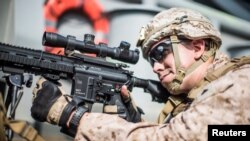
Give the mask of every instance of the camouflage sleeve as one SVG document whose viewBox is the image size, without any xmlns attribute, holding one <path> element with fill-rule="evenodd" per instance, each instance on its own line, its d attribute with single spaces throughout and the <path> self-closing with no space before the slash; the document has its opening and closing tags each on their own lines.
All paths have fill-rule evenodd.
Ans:
<svg viewBox="0 0 250 141">
<path fill-rule="evenodd" d="M 121 141 L 125 140 L 127 141 L 131 140 L 135 141 L 137 140 L 150 141 L 155 140 L 159 141 L 174 140 L 207 140 L 207 125 L 212 124 L 250 124 L 250 112 L 248 111 L 250 108 L 250 87 L 248 86 L 250 77 L 249 70 L 250 66 L 244 66 L 236 71 L 229 73 L 207 86 L 203 92 L 192 104 L 189 109 L 181 113 L 171 120 L 169 124 L 162 124 L 162 125 L 145 122 L 137 123 L 135 124 L 127 122 L 120 118 L 115 116 L 97 113 L 93 113 L 85 114 L 81 120 L 78 132 L 74 140 L 108 141 L 116 140 Z"/>
</svg>

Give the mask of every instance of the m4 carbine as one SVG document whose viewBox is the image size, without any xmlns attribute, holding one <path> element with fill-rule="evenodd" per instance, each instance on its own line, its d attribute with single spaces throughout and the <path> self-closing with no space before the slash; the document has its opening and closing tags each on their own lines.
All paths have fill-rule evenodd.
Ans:
<svg viewBox="0 0 250 141">
<path fill-rule="evenodd" d="M 97 102 L 109 105 L 118 105 L 118 112 L 119 116 L 126 118 L 127 115 L 126 110 L 121 99 L 120 91 L 121 85 L 127 85 L 129 90 L 132 91 L 133 87 L 139 87 L 150 93 L 152 96 L 154 101 L 161 102 L 165 102 L 168 97 L 168 92 L 161 85 L 158 81 L 141 79 L 134 76 L 132 71 L 124 69 L 127 65 L 122 63 L 113 63 L 105 60 L 106 57 L 110 57 L 121 61 L 135 64 L 139 58 L 139 52 L 137 49 L 133 51 L 129 49 L 129 43 L 125 42 L 121 42 L 120 46 L 112 48 L 103 43 L 96 45 L 94 42 L 94 36 L 89 34 L 85 34 L 84 42 L 77 40 L 72 36 L 65 37 L 58 34 L 45 32 L 43 38 L 43 45 L 54 47 L 61 47 L 65 48 L 65 55 L 58 55 L 45 52 L 40 50 L 36 50 L 7 44 L 0 43 L 0 66 L 3 72 L 13 75 L 21 75 L 25 73 L 37 75 L 41 75 L 46 78 L 52 81 L 57 81 L 61 79 L 68 79 L 72 80 L 71 95 L 79 98 L 87 104 L 87 108 L 91 111 L 92 105 Z M 93 53 L 97 55 L 97 57 L 93 57 L 83 54 L 85 53 Z M 28 82 L 30 83 L 30 78 Z"/>
</svg>

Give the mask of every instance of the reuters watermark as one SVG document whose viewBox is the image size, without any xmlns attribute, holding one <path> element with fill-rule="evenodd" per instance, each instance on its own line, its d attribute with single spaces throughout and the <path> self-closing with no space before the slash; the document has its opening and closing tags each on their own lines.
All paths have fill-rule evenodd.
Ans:
<svg viewBox="0 0 250 141">
<path fill-rule="evenodd" d="M 208 125 L 208 141 L 210 141 L 218 139 L 225 139 L 223 138 L 230 139 L 228 138 L 236 139 L 240 139 L 242 141 L 248 140 L 249 141 L 250 133 L 250 125 Z"/>
</svg>

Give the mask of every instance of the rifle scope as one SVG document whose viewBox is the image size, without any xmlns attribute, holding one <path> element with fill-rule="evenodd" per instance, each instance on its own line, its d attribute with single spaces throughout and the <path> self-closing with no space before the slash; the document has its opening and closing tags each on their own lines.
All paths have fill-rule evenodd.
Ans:
<svg viewBox="0 0 250 141">
<path fill-rule="evenodd" d="M 100 57 L 107 57 L 107 56 L 117 60 L 129 63 L 135 64 L 138 62 L 139 58 L 139 50 L 137 49 L 133 50 L 129 50 L 130 46 L 130 44 L 124 41 L 120 43 L 119 47 L 108 47 L 107 44 L 101 43 L 98 44 L 98 45 L 94 43 L 94 40 L 95 36 L 91 34 L 85 34 L 84 37 L 84 41 L 76 40 L 76 37 L 74 36 L 69 35 L 66 37 L 63 36 L 55 33 L 49 32 L 44 32 L 43 36 L 42 43 L 44 46 L 57 47 L 62 47 L 70 51 L 77 50 L 83 53 L 93 53 Z"/>
</svg>

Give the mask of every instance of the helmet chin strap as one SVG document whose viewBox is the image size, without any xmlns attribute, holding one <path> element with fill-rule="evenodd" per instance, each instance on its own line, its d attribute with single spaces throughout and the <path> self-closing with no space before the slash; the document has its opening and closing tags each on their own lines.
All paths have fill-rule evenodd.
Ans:
<svg viewBox="0 0 250 141">
<path fill-rule="evenodd" d="M 171 94 L 176 95 L 181 94 L 182 92 L 180 87 L 185 77 L 186 76 L 192 72 L 202 64 L 207 61 L 210 57 L 214 55 L 217 49 L 217 45 L 212 41 L 210 41 L 210 48 L 209 50 L 204 52 L 202 56 L 194 63 L 189 67 L 185 69 L 186 68 L 181 67 L 181 63 L 178 48 L 179 43 L 180 45 L 180 41 L 176 35 L 172 35 L 174 36 L 170 36 L 170 39 L 172 43 L 172 48 L 174 56 L 175 62 L 176 71 L 176 75 L 172 82 L 169 83 L 167 87 L 168 90 Z"/>
</svg>

